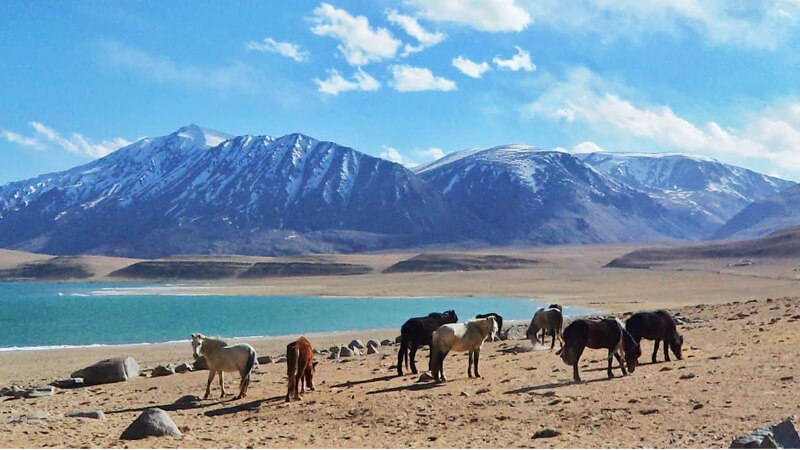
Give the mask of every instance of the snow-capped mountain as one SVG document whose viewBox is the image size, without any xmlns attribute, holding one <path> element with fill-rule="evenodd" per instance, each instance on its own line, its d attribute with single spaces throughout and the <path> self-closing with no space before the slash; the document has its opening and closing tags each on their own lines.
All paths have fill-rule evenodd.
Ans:
<svg viewBox="0 0 800 450">
<path fill-rule="evenodd" d="M 708 237 L 727 221 L 752 202 L 771 196 L 795 183 L 720 162 L 711 158 L 678 154 L 650 153 L 616 153 L 598 152 L 578 155 L 585 162 L 604 174 L 645 193 L 668 209 L 672 215 L 683 224 L 687 235 L 696 238 Z"/>
<path fill-rule="evenodd" d="M 410 242 L 442 241 L 471 234 L 476 221 L 457 212 L 445 202 L 443 196 L 401 165 L 360 153 L 350 148 L 296 134 L 275 138 L 267 136 L 227 136 L 190 125 L 164 137 L 143 139 L 89 164 L 0 187 L 0 247 L 56 254 L 99 253 L 149 257 L 175 253 L 286 253 L 306 251 L 343 251 L 385 247 Z"/>
<path fill-rule="evenodd" d="M 715 239 L 746 239 L 755 238 L 767 235 L 776 231 L 800 225 L 800 185 L 796 184 L 787 189 L 770 197 L 754 202 L 733 217 L 711 237 Z"/>
<path fill-rule="evenodd" d="M 577 243 L 648 240 L 687 237 L 677 222 L 670 217 L 667 210 L 646 195 L 601 173 L 569 153 L 520 145 L 505 145 L 486 149 L 473 149 L 449 155 L 441 160 L 419 168 L 415 172 L 441 192 L 453 204 L 467 209 L 487 223 L 497 228 L 507 242 L 536 243 Z"/>
</svg>

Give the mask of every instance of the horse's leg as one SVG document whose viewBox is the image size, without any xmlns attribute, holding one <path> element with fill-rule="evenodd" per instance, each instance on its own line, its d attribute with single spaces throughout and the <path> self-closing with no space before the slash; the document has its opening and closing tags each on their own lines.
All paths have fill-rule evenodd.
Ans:
<svg viewBox="0 0 800 450">
<path fill-rule="evenodd" d="M 659 346 L 661 340 L 657 338 L 656 340 L 655 338 L 654 348 L 652 356 L 652 363 L 656 363 L 657 361 L 657 354 Z"/>
<path fill-rule="evenodd" d="M 551 351 L 553 350 L 556 338 L 556 334 L 555 330 L 551 330 L 550 332 L 551 336 Z"/>
<path fill-rule="evenodd" d="M 626 367 L 624 361 L 618 351 L 614 355 L 617 360 L 620 366 L 623 376 L 627 375 L 627 372 Z"/>
<path fill-rule="evenodd" d="M 409 358 L 410 360 L 410 369 L 413 374 L 417 374 L 418 373 L 415 362 L 415 358 L 418 347 L 416 344 L 412 342 L 410 352 Z"/>
<path fill-rule="evenodd" d="M 443 382 L 447 381 L 445 377 L 443 369 L 444 365 L 443 363 L 445 358 L 447 354 L 443 351 L 441 357 L 439 360 L 439 372 L 441 376 L 441 381 Z"/>
<path fill-rule="evenodd" d="M 617 353 L 613 350 L 609 350 L 607 358 L 608 362 L 608 368 L 607 372 L 608 374 L 608 378 L 612 378 L 614 377 L 612 371 L 612 366 L 613 356 Z"/>
<path fill-rule="evenodd" d="M 216 373 L 214 370 L 210 370 L 207 385 L 206 391 L 203 399 L 207 399 L 210 395 L 210 387 Z"/>
<path fill-rule="evenodd" d="M 580 358 L 585 348 L 584 346 L 579 345 L 576 350 L 573 365 L 573 377 L 575 382 L 581 382 L 581 379 L 579 375 L 579 371 L 578 366 Z"/>
<path fill-rule="evenodd" d="M 224 371 L 219 371 L 219 382 L 221 390 L 221 394 L 220 398 L 222 398 L 226 396 L 225 388 L 224 383 Z"/>
<path fill-rule="evenodd" d="M 474 369 L 475 377 L 477 378 L 481 378 L 481 375 L 480 375 L 478 370 L 479 364 L 480 348 L 478 348 L 473 351 L 474 355 Z"/>
<path fill-rule="evenodd" d="M 468 377 L 471 378 L 472 378 L 472 374 L 473 356 L 473 352 L 471 349 L 468 353 Z"/>
<path fill-rule="evenodd" d="M 665 361 L 670 362 L 669 349 L 668 341 L 666 340 L 664 340 L 663 349 L 664 353 Z"/>
</svg>

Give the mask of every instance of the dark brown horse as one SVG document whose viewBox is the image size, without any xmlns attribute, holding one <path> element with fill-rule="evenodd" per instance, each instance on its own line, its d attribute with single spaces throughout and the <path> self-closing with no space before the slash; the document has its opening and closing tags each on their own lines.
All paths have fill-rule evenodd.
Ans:
<svg viewBox="0 0 800 450">
<path fill-rule="evenodd" d="M 578 365 L 581 355 L 586 347 L 593 349 L 608 349 L 608 377 L 613 379 L 612 366 L 612 361 L 615 356 L 620 365 L 623 375 L 627 374 L 626 367 L 633 374 L 641 351 L 639 345 L 627 331 L 618 319 L 608 319 L 592 320 L 578 319 L 565 328 L 563 333 L 564 345 L 562 349 L 557 352 L 565 363 L 573 366 L 573 377 L 576 382 L 581 381 L 579 374 Z"/>
<path fill-rule="evenodd" d="M 313 378 L 317 362 L 313 361 L 313 349 L 306 337 L 301 337 L 297 340 L 287 345 L 286 355 L 287 363 L 287 368 L 288 388 L 285 402 L 289 402 L 292 398 L 296 400 L 301 400 L 300 394 L 305 392 L 305 386 L 308 385 L 310 391 L 314 391 Z"/>
<path fill-rule="evenodd" d="M 399 376 L 403 376 L 403 362 L 408 366 L 410 360 L 410 368 L 413 374 L 418 373 L 415 363 L 415 356 L 418 348 L 422 346 L 430 346 L 433 333 L 443 324 L 458 322 L 458 317 L 454 310 L 449 310 L 442 313 L 431 313 L 427 316 L 423 317 L 417 317 L 408 319 L 401 327 L 401 338 L 400 347 L 398 353 L 397 372 Z"/>
<path fill-rule="evenodd" d="M 660 342 L 664 340 L 664 357 L 666 361 L 670 361 L 669 350 L 670 348 L 678 360 L 682 359 L 682 351 L 683 338 L 677 331 L 676 323 L 670 313 L 664 310 L 649 312 L 642 312 L 634 314 L 626 321 L 626 329 L 639 344 L 642 338 L 655 341 L 652 357 L 652 362 L 655 363 L 657 359 L 657 354 Z"/>
</svg>

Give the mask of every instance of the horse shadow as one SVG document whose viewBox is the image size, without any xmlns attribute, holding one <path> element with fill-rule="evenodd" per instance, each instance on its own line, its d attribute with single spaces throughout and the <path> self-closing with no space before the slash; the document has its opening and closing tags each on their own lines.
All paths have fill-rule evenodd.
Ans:
<svg viewBox="0 0 800 450">
<path fill-rule="evenodd" d="M 607 371 L 607 365 L 593 368 L 585 368 L 581 369 L 581 373 L 588 372 Z M 647 362 L 637 363 L 636 368 L 640 367 L 654 365 L 658 365 L 663 364 L 667 361 L 659 361 L 655 362 Z M 612 367 L 612 370 L 619 370 L 620 368 L 619 364 L 615 363 Z"/>
<path fill-rule="evenodd" d="M 205 412 L 204 415 L 208 417 L 213 417 L 237 413 L 237 412 L 252 411 L 257 412 L 260 408 L 262 404 L 268 403 L 272 403 L 285 400 L 286 396 L 284 395 L 280 395 L 272 397 L 235 405 L 229 407 L 225 407 Z"/>
<path fill-rule="evenodd" d="M 229 399 L 221 399 L 211 403 L 191 402 L 182 403 L 177 402 L 159 405 L 148 405 L 139 407 L 114 410 L 104 412 L 107 414 L 115 414 L 133 412 L 142 412 L 148 409 L 157 408 L 167 411 L 176 411 L 183 410 L 200 409 L 212 406 L 226 403 L 235 400 L 231 398 Z"/>
<path fill-rule="evenodd" d="M 578 382 L 571 380 L 559 382 L 549 383 L 529 387 L 525 387 L 504 392 L 504 394 L 512 395 L 529 393 L 541 390 L 546 390 L 574 385 L 589 384 L 601 382 L 607 382 L 613 380 L 608 378 L 597 378 L 599 379 L 586 380 Z"/>
<path fill-rule="evenodd" d="M 371 383 L 376 382 L 387 381 L 399 377 L 393 374 L 391 375 L 377 377 L 370 379 L 361 380 L 357 381 L 348 381 L 334 385 L 331 385 L 331 388 L 337 388 L 348 387 Z"/>
<path fill-rule="evenodd" d="M 436 382 L 431 382 L 427 383 L 417 383 L 413 384 L 381 389 L 367 392 L 367 395 L 373 395 L 377 394 L 397 392 L 408 391 L 421 391 L 443 386 L 444 384 Z"/>
</svg>

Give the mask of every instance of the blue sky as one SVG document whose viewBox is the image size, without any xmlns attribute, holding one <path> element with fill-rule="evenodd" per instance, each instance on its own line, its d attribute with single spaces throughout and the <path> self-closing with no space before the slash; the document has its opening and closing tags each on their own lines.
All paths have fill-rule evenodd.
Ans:
<svg viewBox="0 0 800 450">
<path fill-rule="evenodd" d="M 8 0 L 0 4 L 0 183 L 84 163 L 142 137 L 167 134 L 189 122 L 233 134 L 281 135 L 298 131 L 411 165 L 466 148 L 518 143 L 577 151 L 672 151 L 704 155 L 800 181 L 800 0 L 650 0 L 577 0 L 567 3 L 551 0 L 256 1 L 72 2 Z"/>
</svg>

